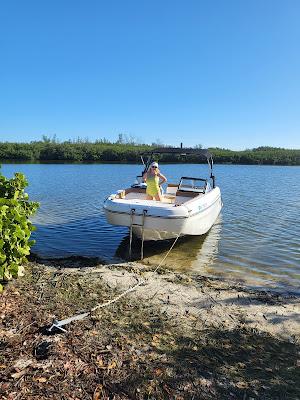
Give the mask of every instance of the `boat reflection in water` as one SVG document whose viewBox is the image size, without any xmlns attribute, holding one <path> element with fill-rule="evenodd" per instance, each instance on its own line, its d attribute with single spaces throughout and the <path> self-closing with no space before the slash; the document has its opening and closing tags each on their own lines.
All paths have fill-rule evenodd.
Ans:
<svg viewBox="0 0 300 400">
<path fill-rule="evenodd" d="M 187 236 L 179 238 L 176 244 L 162 265 L 166 267 L 183 272 L 201 272 L 214 262 L 218 254 L 218 248 L 221 231 L 221 216 L 219 216 L 215 223 L 207 234 L 200 236 Z M 174 240 L 166 240 L 164 241 L 148 241 L 144 242 L 144 259 L 140 262 L 146 265 L 157 266 L 168 252 Z M 123 239 L 118 248 L 115 255 L 120 258 L 128 260 L 129 248 L 129 235 Z M 134 236 L 132 246 L 132 260 L 140 261 L 141 241 Z"/>
</svg>

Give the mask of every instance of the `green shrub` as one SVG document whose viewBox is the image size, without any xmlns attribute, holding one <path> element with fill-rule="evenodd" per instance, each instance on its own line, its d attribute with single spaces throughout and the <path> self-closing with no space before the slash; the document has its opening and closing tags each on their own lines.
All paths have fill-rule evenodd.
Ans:
<svg viewBox="0 0 300 400">
<path fill-rule="evenodd" d="M 20 173 L 16 173 L 13 179 L 7 179 L 0 172 L 0 281 L 4 282 L 21 275 L 23 271 L 23 264 L 27 261 L 26 257 L 30 252 L 30 248 L 34 242 L 30 238 L 31 232 L 35 229 L 28 218 L 36 211 L 39 205 L 37 202 L 29 201 L 28 195 L 24 190 L 28 184 L 24 175 Z M 3 288 L 0 282 L 0 293 Z"/>
</svg>

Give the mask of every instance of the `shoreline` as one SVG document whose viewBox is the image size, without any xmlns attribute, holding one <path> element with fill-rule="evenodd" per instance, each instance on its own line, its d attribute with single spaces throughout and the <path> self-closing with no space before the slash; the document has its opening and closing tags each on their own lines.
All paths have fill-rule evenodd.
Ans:
<svg viewBox="0 0 300 400">
<path fill-rule="evenodd" d="M 51 265 L 53 261 L 48 261 L 50 269 L 59 269 L 62 273 L 75 274 L 93 274 L 95 279 L 100 278 L 108 285 L 122 292 L 135 285 L 140 278 L 146 281 L 145 285 L 141 285 L 129 295 L 161 307 L 170 317 L 182 319 L 186 314 L 193 315 L 209 326 L 212 322 L 218 325 L 222 323 L 229 329 L 242 325 L 249 328 L 271 334 L 284 339 L 300 341 L 300 296 L 293 294 L 283 294 L 268 290 L 257 290 L 248 288 L 236 282 L 230 282 L 220 279 L 199 275 L 193 276 L 170 270 L 164 267 L 155 272 L 153 268 L 137 262 L 116 262 L 93 267 L 89 266 L 78 267 L 64 266 L 65 261 L 69 266 L 69 259 L 60 259 L 54 263 L 63 265 L 59 267 Z M 299 318 L 294 319 L 290 316 L 299 314 Z M 201 312 L 205 314 L 204 318 Z"/>
<path fill-rule="evenodd" d="M 88 265 L 81 259 L 79 264 L 73 259 L 40 263 L 31 262 L 27 265 L 25 276 L 9 283 L 2 296 L 4 301 L 0 316 L 0 342 L 2 353 L 0 359 L 0 399 L 86 399 L 192 399 L 243 399 L 260 398 L 269 399 L 296 398 L 300 391 L 298 376 L 300 361 L 300 299 L 296 296 L 284 296 L 268 292 L 252 291 L 235 284 L 201 276 L 194 277 L 161 268 L 155 272 L 150 268 L 134 262 L 120 263 Z M 54 317 L 60 320 L 89 310 L 99 304 L 106 303 L 136 284 L 141 278 L 145 283 L 110 306 L 96 311 L 86 318 L 64 326 L 68 332 L 46 336 L 44 328 L 51 323 Z"/>
<path fill-rule="evenodd" d="M 93 267 L 99 265 L 119 265 L 120 267 L 132 264 L 138 265 L 143 271 L 153 271 L 159 262 L 160 261 L 149 262 L 149 258 L 145 257 L 143 262 L 136 260 L 129 261 L 121 256 L 106 257 L 74 255 L 53 257 L 49 256 L 41 256 L 36 253 L 32 252 L 28 257 L 28 261 L 39 264 L 53 266 L 53 267 L 70 269 L 75 268 L 81 269 L 87 267 Z M 163 264 L 160 268 L 161 271 L 165 271 L 171 274 L 185 275 L 194 281 L 199 277 L 201 278 L 228 284 L 228 287 L 236 288 L 242 291 L 259 294 L 260 293 L 267 293 L 272 296 L 279 296 L 285 298 L 294 297 L 300 299 L 300 292 L 296 290 L 294 286 L 290 285 L 280 288 L 276 288 L 274 281 L 274 286 L 259 285 L 240 279 L 228 279 L 228 275 L 224 276 L 221 273 L 217 274 L 201 274 L 194 270 L 187 272 L 179 268 L 175 269 L 171 268 L 168 264 Z"/>
<path fill-rule="evenodd" d="M 120 160 L 116 161 L 113 160 L 109 161 L 102 161 L 86 160 L 82 161 L 70 160 L 34 160 L 4 159 L 0 159 L 0 164 L 51 164 L 82 165 L 107 165 L 111 164 L 132 165 L 136 165 L 140 166 L 140 163 L 137 161 L 124 161 Z M 241 166 L 261 166 L 286 167 L 299 167 L 300 163 L 291 164 L 285 163 L 280 164 L 268 163 L 255 163 L 231 162 L 227 161 L 221 162 L 219 161 L 217 165 L 227 165 L 234 166 L 232 165 Z M 173 161 L 160 161 L 160 164 L 164 165 L 165 164 L 175 165 L 177 164 L 206 165 L 206 162 L 185 162 L 185 163 Z"/>
</svg>

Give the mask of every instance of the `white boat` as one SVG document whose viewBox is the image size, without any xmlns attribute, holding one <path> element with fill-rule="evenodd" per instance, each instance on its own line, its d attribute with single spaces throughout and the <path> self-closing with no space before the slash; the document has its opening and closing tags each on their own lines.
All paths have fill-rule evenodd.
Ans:
<svg viewBox="0 0 300 400">
<path fill-rule="evenodd" d="M 174 238 L 185 235 L 202 235 L 209 231 L 216 220 L 222 208 L 222 204 L 220 188 L 215 185 L 215 178 L 212 172 L 213 160 L 211 153 L 206 150 L 200 149 L 176 148 L 158 148 L 146 154 L 148 158 L 144 165 L 144 172 L 147 171 L 155 156 L 163 154 L 198 155 L 206 158 L 209 166 L 210 173 L 208 178 L 182 177 L 177 185 L 169 182 L 162 201 L 146 200 L 146 184 L 141 181 L 126 189 L 122 189 L 111 195 L 104 201 L 104 208 L 107 221 L 112 225 L 129 226 L 131 234 L 135 234 L 139 238 L 143 240 L 161 240 Z"/>
</svg>

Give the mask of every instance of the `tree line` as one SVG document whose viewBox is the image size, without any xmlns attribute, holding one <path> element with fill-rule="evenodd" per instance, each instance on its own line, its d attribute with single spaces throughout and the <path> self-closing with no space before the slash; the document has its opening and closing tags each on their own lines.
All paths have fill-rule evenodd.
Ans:
<svg viewBox="0 0 300 400">
<path fill-rule="evenodd" d="M 46 137 L 39 141 L 34 141 L 29 143 L 9 142 L 0 142 L 0 161 L 16 161 L 39 162 L 57 161 L 64 162 L 140 162 L 140 156 L 142 152 L 150 151 L 154 148 L 164 146 L 160 143 L 152 143 L 151 145 L 135 143 L 133 139 L 129 140 L 119 135 L 117 142 L 111 142 L 105 139 L 101 139 L 94 142 L 86 140 L 79 139 L 72 141 L 59 142 L 55 137 L 51 139 Z M 264 146 L 260 147 L 241 151 L 236 151 L 220 148 L 212 148 L 208 149 L 213 153 L 215 163 L 246 164 L 279 165 L 300 165 L 300 150 L 296 150 Z M 168 154 L 159 156 L 159 161 L 166 162 L 185 162 L 196 163 L 203 162 L 196 156 L 190 156 L 185 159 L 181 156 Z M 201 145 L 197 145 L 196 148 L 201 148 Z"/>
</svg>

